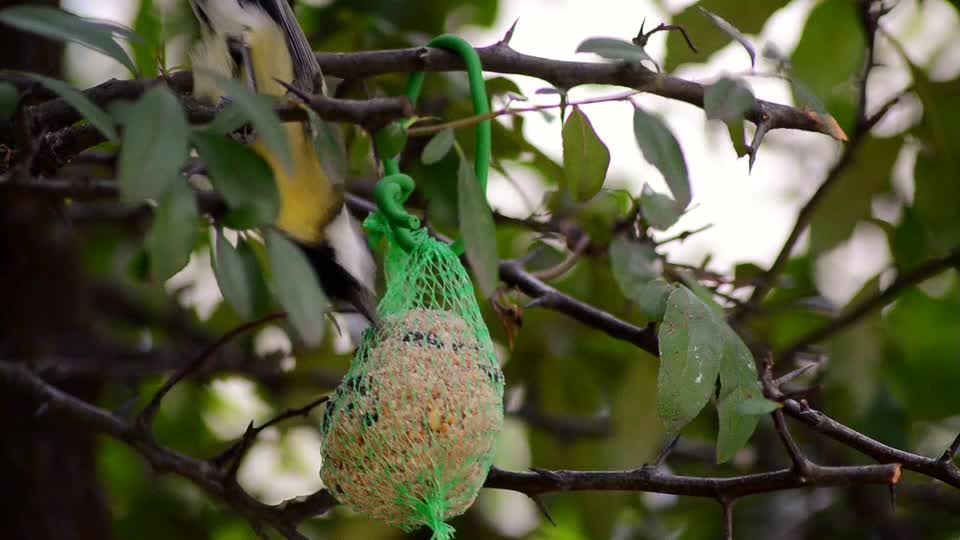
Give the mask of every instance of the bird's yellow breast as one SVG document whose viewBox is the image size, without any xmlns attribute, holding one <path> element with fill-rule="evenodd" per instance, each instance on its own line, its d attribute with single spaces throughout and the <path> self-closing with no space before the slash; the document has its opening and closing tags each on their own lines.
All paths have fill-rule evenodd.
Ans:
<svg viewBox="0 0 960 540">
<path fill-rule="evenodd" d="M 275 156 L 269 153 L 263 142 L 258 140 L 252 147 L 266 159 L 273 169 L 281 199 L 281 209 L 276 223 L 277 227 L 299 241 L 310 244 L 316 244 L 323 240 L 323 230 L 339 210 L 342 203 L 342 195 L 333 185 L 325 173 L 315 149 L 303 125 L 299 124 L 286 124 L 285 129 L 293 159 L 293 168 L 288 171 Z"/>
</svg>

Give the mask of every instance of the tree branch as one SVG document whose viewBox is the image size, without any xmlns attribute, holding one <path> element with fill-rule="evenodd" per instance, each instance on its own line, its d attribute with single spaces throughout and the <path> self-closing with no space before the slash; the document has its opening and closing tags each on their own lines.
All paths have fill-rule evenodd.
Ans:
<svg viewBox="0 0 960 540">
<path fill-rule="evenodd" d="M 373 131 L 392 121 L 414 115 L 413 106 L 406 97 L 381 97 L 364 100 L 334 98 L 320 95 L 306 95 L 304 101 L 324 120 L 357 124 Z M 122 80 L 112 79 L 84 91 L 85 96 L 102 108 L 117 100 L 137 100 L 145 90 L 156 84 L 166 84 L 183 99 L 187 114 L 193 122 L 211 121 L 219 108 L 199 102 L 189 96 L 193 86 L 192 72 L 182 71 L 165 78 L 146 81 L 140 80 Z M 81 119 L 80 114 L 62 99 L 53 99 L 49 101 L 27 108 L 31 126 L 35 131 L 54 131 L 70 126 Z M 278 103 L 277 114 L 283 119 L 289 121 L 306 120 L 306 115 L 296 103 Z"/>
<path fill-rule="evenodd" d="M 211 462 L 194 459 L 159 445 L 133 422 L 126 421 L 115 415 L 56 389 L 19 364 L 0 362 L 0 387 L 46 407 L 49 413 L 62 415 L 126 443 L 143 456 L 158 473 L 173 473 L 189 479 L 209 495 L 226 503 L 256 526 L 266 525 L 274 528 L 289 538 L 303 538 L 296 528 L 305 519 L 328 511 L 336 502 L 324 489 L 302 499 L 274 506 L 260 503 L 231 481 L 228 472 Z M 900 465 L 892 464 L 837 467 L 817 467 L 805 480 L 792 469 L 724 478 L 707 478 L 673 475 L 652 467 L 618 471 L 547 471 L 513 472 L 492 468 L 484 487 L 517 491 L 533 497 L 546 493 L 560 491 L 643 491 L 731 500 L 747 495 L 812 486 L 893 485 L 900 480 Z"/>
<path fill-rule="evenodd" d="M 226 472 L 209 462 L 192 458 L 160 445 L 136 424 L 56 389 L 19 364 L 0 362 L 0 385 L 7 391 L 46 407 L 48 414 L 57 414 L 81 423 L 93 430 L 110 436 L 125 443 L 140 454 L 156 472 L 161 474 L 172 473 L 188 479 L 213 498 L 224 502 L 247 519 L 256 527 L 265 525 L 273 528 L 288 538 L 300 540 L 306 538 L 297 531 L 297 527 L 304 519 L 324 513 L 335 505 L 334 499 L 325 492 L 316 493 L 303 500 L 276 505 L 268 505 L 257 501 L 235 484 L 229 484 Z"/>
<path fill-rule="evenodd" d="M 842 176 L 844 171 L 853 163 L 856 152 L 869 135 L 870 131 L 902 97 L 904 92 L 895 96 L 882 106 L 873 115 L 867 116 L 867 87 L 871 71 L 876 65 L 874 57 L 875 50 L 875 35 L 879 25 L 879 19 L 889 11 L 885 8 L 873 9 L 874 2 L 870 0 L 859 0 L 858 14 L 863 31 L 867 41 L 865 65 L 860 79 L 855 130 L 838 161 L 832 166 L 826 177 L 814 194 L 800 210 L 793 227 L 771 267 L 761 278 L 745 305 L 734 314 L 732 321 L 740 321 L 757 308 L 775 284 L 776 279 L 787 263 L 794 247 L 809 224 L 815 211 Z"/>
<path fill-rule="evenodd" d="M 890 285 L 881 292 L 862 301 L 827 324 L 802 336 L 789 346 L 785 350 L 780 356 L 786 358 L 812 344 L 820 342 L 845 329 L 870 313 L 885 306 L 895 300 L 903 291 L 928 279 L 950 268 L 960 267 L 960 246 L 946 256 L 932 260 L 899 277 Z"/>
<path fill-rule="evenodd" d="M 882 463 L 899 463 L 904 468 L 942 481 L 960 489 L 960 470 L 951 462 L 946 462 L 906 452 L 886 445 L 852 429 L 840 423 L 826 415 L 807 406 L 805 402 L 800 402 L 790 399 L 782 400 L 784 413 L 802 422 L 814 430 L 829 437 Z"/>
<path fill-rule="evenodd" d="M 722 478 L 681 476 L 663 472 L 651 467 L 619 471 L 571 471 L 567 470 L 516 472 L 492 468 L 484 487 L 517 491 L 530 495 L 535 495 L 552 492 L 583 491 L 639 491 L 721 499 L 733 499 L 754 494 L 793 489 L 810 486 L 824 487 L 872 484 L 891 485 L 899 481 L 899 466 L 895 464 L 839 467 L 823 467 L 807 483 L 800 479 L 792 469 Z"/>
<path fill-rule="evenodd" d="M 631 324 L 593 306 L 575 299 L 542 282 L 524 270 L 520 261 L 509 260 L 500 262 L 500 277 L 506 283 L 516 287 L 521 291 L 535 300 L 537 307 L 545 307 L 565 314 L 588 326 L 601 330 L 611 336 L 634 344 L 655 356 L 659 356 L 659 345 L 653 325 L 642 328 Z"/>
<path fill-rule="evenodd" d="M 174 386 L 202 367 L 225 345 L 238 336 L 255 329 L 269 322 L 286 317 L 285 313 L 274 313 L 253 321 L 245 323 L 226 333 L 219 339 L 203 350 L 199 355 L 176 371 L 157 391 L 153 397 L 139 414 L 137 420 L 138 424 L 148 431 L 163 399 Z"/>
<path fill-rule="evenodd" d="M 632 343 L 655 356 L 659 356 L 659 345 L 654 326 L 640 327 L 629 323 L 593 306 L 573 298 L 548 285 L 524 270 L 522 262 L 515 260 L 500 261 L 499 270 L 500 278 L 507 284 L 515 287 L 535 301 L 537 307 L 542 307 L 563 313 L 586 325 L 604 332 L 612 337 Z M 370 201 L 348 193 L 345 200 L 353 212 L 364 215 L 375 210 L 375 205 Z"/>
<path fill-rule="evenodd" d="M 477 49 L 485 71 L 536 77 L 563 89 L 589 84 L 603 84 L 626 87 L 703 107 L 704 88 L 701 84 L 668 75 L 659 74 L 637 63 L 611 62 L 607 63 L 578 62 L 549 59 L 516 52 L 502 41 L 495 44 Z M 456 54 L 441 49 L 417 48 L 347 53 L 317 53 L 317 58 L 325 74 L 354 79 L 394 73 L 409 73 L 417 71 L 446 71 L 463 70 L 465 66 Z M 758 99 L 745 118 L 756 124 L 762 123 L 770 129 L 795 129 L 837 136 L 835 123 L 815 113 Z"/>
</svg>

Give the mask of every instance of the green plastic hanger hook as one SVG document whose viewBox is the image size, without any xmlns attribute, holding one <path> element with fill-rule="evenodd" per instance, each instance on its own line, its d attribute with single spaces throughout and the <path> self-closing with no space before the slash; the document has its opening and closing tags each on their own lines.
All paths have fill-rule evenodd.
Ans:
<svg viewBox="0 0 960 540">
<path fill-rule="evenodd" d="M 391 224 L 397 241 L 405 251 L 409 251 L 414 247 L 415 243 L 412 232 L 420 227 L 420 221 L 417 217 L 407 213 L 403 205 L 412 193 L 415 187 L 415 183 L 411 177 L 400 173 L 395 173 L 385 177 L 375 186 L 373 195 L 380 211 Z"/>
<path fill-rule="evenodd" d="M 381 211 L 390 222 L 397 233 L 398 240 L 402 248 L 409 251 L 413 245 L 412 231 L 419 227 L 420 223 L 419 219 L 407 213 L 402 205 L 415 187 L 412 179 L 408 176 L 400 174 L 398 160 L 394 155 L 384 160 L 385 178 L 378 183 L 377 189 L 384 183 L 382 195 L 378 196 L 375 190 L 375 199 Z M 480 58 L 475 49 L 464 39 L 451 35 L 442 35 L 430 41 L 426 46 L 445 49 L 455 52 L 463 59 L 467 72 L 475 114 L 479 116 L 488 115 L 490 111 Z M 481 188 L 481 192 L 485 194 L 491 157 L 491 124 L 489 119 L 484 119 L 476 125 L 476 143 L 475 174 Z M 407 96 L 414 105 L 419 97 L 425 77 L 424 72 L 416 72 L 409 78 L 406 90 Z M 462 241 L 457 241 L 453 246 L 454 251 L 459 255 L 463 253 Z M 396 129 L 396 124 L 383 129 Z"/>
</svg>

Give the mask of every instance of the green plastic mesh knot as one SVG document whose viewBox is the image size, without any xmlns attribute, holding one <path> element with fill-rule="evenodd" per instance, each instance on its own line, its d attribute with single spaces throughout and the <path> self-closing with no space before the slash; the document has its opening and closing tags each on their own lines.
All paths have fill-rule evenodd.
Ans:
<svg viewBox="0 0 960 540">
<path fill-rule="evenodd" d="M 378 307 L 380 323 L 366 331 L 347 374 L 328 403 L 323 418 L 323 482 L 340 503 L 353 510 L 408 530 L 427 525 L 434 530 L 434 540 L 452 538 L 454 529 L 443 521 L 462 513 L 472 504 L 488 473 L 503 420 L 503 378 L 487 328 L 481 316 L 470 277 L 450 247 L 427 236 L 423 229 L 412 232 L 415 242 L 409 253 L 398 246 L 390 224 L 376 213 L 365 224 L 389 240 L 386 265 L 387 290 Z"/>
</svg>

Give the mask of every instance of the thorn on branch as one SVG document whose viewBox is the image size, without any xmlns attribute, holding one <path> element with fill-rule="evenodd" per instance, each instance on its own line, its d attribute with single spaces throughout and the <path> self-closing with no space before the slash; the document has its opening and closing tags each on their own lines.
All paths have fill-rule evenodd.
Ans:
<svg viewBox="0 0 960 540">
<path fill-rule="evenodd" d="M 514 32 L 519 21 L 519 16 L 512 24 L 506 32 L 503 37 L 498 43 L 498 45 L 505 46 L 509 46 L 509 44 L 512 39 Z"/>
<path fill-rule="evenodd" d="M 546 503 L 541 494 L 532 494 L 527 496 L 533 500 L 541 514 L 550 522 L 552 526 L 557 527 L 557 523 L 552 516 Z"/>
<path fill-rule="evenodd" d="M 960 450 L 960 434 L 958 434 L 952 443 L 943 454 L 938 461 L 945 464 L 952 464 Z"/>
<path fill-rule="evenodd" d="M 556 472 L 550 470 L 539 468 L 534 467 L 530 467 L 529 470 L 541 476 L 558 485 L 562 485 L 564 480 L 562 476 Z"/>
<path fill-rule="evenodd" d="M 758 151 L 765 135 L 770 130 L 769 116 L 763 115 L 760 122 L 756 126 L 756 130 L 752 141 L 748 148 L 748 172 L 752 172 L 752 168 L 755 162 Z"/>
<path fill-rule="evenodd" d="M 722 518 L 723 522 L 722 527 L 723 540 L 733 540 L 733 509 L 736 499 L 719 499 L 722 509 Z"/>
<path fill-rule="evenodd" d="M 694 235 L 707 230 L 713 227 L 714 223 L 709 223 L 695 229 L 682 231 L 676 235 L 654 242 L 658 247 L 676 241 L 682 242 Z"/>
<path fill-rule="evenodd" d="M 543 295 L 537 297 L 533 299 L 523 308 L 527 310 L 531 309 L 544 306 L 547 304 L 548 300 L 547 295 Z"/>
<path fill-rule="evenodd" d="M 654 462 L 645 466 L 647 468 L 654 470 L 656 470 L 660 468 L 678 444 L 680 438 L 680 434 L 676 434 L 661 450 Z"/>
<path fill-rule="evenodd" d="M 641 22 L 641 27 L 636 37 L 632 40 L 634 44 L 640 47 L 645 47 L 651 36 L 657 32 L 666 31 L 677 31 L 681 33 L 688 46 L 693 53 L 698 54 L 699 52 L 693 43 L 685 29 L 681 25 L 666 24 L 662 23 L 647 32 L 644 32 L 645 19 Z"/>
<path fill-rule="evenodd" d="M 808 362 L 798 368 L 791 371 L 772 381 L 771 383 L 774 388 L 779 390 L 782 386 L 788 383 L 814 368 L 818 367 L 820 364 L 813 362 Z"/>
<path fill-rule="evenodd" d="M 44 415 L 49 408 L 49 401 L 40 404 L 34 412 L 33 415 L 34 418 L 38 418 Z"/>
</svg>

